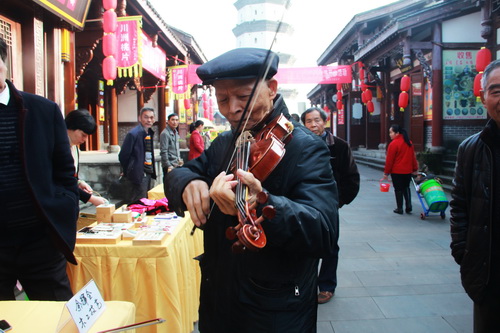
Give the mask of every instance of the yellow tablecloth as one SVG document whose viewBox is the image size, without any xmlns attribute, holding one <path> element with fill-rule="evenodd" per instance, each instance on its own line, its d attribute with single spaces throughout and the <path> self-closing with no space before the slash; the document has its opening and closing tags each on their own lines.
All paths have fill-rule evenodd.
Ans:
<svg viewBox="0 0 500 333">
<path fill-rule="evenodd" d="M 56 332 L 57 327 L 66 302 L 32 301 L 0 301 L 0 319 L 6 319 L 12 327 L 9 333 L 45 332 L 50 333 Z M 121 302 L 113 301 L 111 302 L 106 302 L 106 309 L 98 320 L 94 324 L 89 332 L 96 332 L 127 325 L 135 323 L 135 305 L 129 302 Z"/>
<path fill-rule="evenodd" d="M 163 183 L 156 186 L 150 190 L 148 192 L 148 199 L 153 200 L 157 200 L 165 198 L 164 189 Z"/>
<path fill-rule="evenodd" d="M 164 332 L 187 333 L 192 332 L 194 323 L 198 318 L 200 274 L 198 262 L 192 258 L 203 253 L 203 232 L 197 231 L 193 236 L 189 235 L 193 225 L 186 211 L 186 216 L 164 242 L 163 245 L 132 245 L 132 241 L 122 241 L 115 245 L 99 244 L 77 244 L 74 253 L 78 262 L 77 266 L 68 264 L 68 272 L 74 293 L 82 288 L 90 279 L 94 279 L 102 295 L 105 300 L 117 300 L 133 302 L 136 306 L 136 322 L 142 321 L 160 317 L 166 319 L 165 323 L 161 324 L 161 329 L 158 325 L 142 328 L 140 332 Z"/>
</svg>

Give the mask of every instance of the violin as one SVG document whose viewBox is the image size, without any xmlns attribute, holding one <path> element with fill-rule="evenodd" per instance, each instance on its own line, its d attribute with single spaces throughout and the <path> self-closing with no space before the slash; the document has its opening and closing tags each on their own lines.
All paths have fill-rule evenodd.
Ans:
<svg viewBox="0 0 500 333">
<path fill-rule="evenodd" d="M 292 139 L 293 124 L 281 114 L 254 135 L 249 131 L 242 132 L 237 141 L 236 161 L 236 168 L 251 172 L 259 181 L 263 182 L 276 167 L 284 156 L 285 152 L 285 145 Z M 238 212 L 238 224 L 233 227 L 228 227 L 226 231 L 226 238 L 230 240 L 238 239 L 232 244 L 232 251 L 236 253 L 240 253 L 247 249 L 253 251 L 257 251 L 265 246 L 267 242 L 266 236 L 261 224 L 266 219 L 272 219 L 275 215 L 275 208 L 269 204 L 263 207 L 261 216 L 257 217 L 256 209 L 259 204 L 265 204 L 268 200 L 268 194 L 264 191 L 257 194 L 255 202 L 250 203 L 249 190 L 247 186 L 238 180 L 235 191 L 235 202 Z"/>
</svg>

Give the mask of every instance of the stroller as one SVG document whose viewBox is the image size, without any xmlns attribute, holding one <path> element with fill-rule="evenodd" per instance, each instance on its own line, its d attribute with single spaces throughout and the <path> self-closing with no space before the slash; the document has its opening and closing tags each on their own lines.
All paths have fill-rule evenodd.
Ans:
<svg viewBox="0 0 500 333">
<path fill-rule="evenodd" d="M 437 178 L 432 175 L 427 176 L 425 173 L 420 173 L 417 177 L 417 182 L 413 177 L 412 180 L 413 184 L 418 197 L 424 211 L 419 217 L 423 220 L 429 216 L 429 212 L 439 213 L 443 220 L 446 216 L 445 211 L 447 208 L 449 203 L 444 192 L 439 178 Z"/>
</svg>

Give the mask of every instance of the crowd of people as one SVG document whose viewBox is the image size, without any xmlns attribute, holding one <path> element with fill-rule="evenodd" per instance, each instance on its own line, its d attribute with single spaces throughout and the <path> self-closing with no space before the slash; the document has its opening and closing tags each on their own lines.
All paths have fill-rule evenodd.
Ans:
<svg viewBox="0 0 500 333">
<path fill-rule="evenodd" d="M 164 189 L 171 210 L 182 216 L 188 211 L 193 224 L 204 232 L 204 251 L 199 260 L 202 275 L 199 312 L 199 332 L 316 332 L 317 306 L 330 301 L 335 294 L 339 248 L 339 208 L 352 202 L 357 196 L 360 186 L 360 176 L 348 143 L 325 129 L 328 116 L 323 109 L 314 107 L 307 110 L 299 117 L 290 114 L 283 98 L 278 92 L 277 71 L 280 58 L 273 52 L 255 48 L 238 48 L 225 53 L 200 66 L 196 72 L 205 85 L 213 85 L 220 113 L 231 123 L 231 130 L 223 133 L 206 147 L 202 135 L 204 121 L 198 120 L 192 125 L 189 158 L 185 163 L 180 156 L 177 114 L 169 114 L 165 130 L 159 136 Z M 87 110 L 73 110 L 64 117 L 58 106 L 45 98 L 20 91 L 6 78 L 7 47 L 0 37 L 0 203 L 3 213 L 2 224 L 4 232 L 0 234 L 0 300 L 13 300 L 16 281 L 20 281 L 29 298 L 35 300 L 67 300 L 73 295 L 66 272 L 66 262 L 77 264 L 73 255 L 79 200 L 97 205 L 105 203 L 79 175 L 79 147 L 96 129 L 96 122 Z M 500 215 L 498 166 L 500 162 L 500 61 L 493 61 L 483 72 L 481 98 L 491 118 L 481 132 L 465 140 L 459 147 L 451 206 L 451 247 L 453 257 L 460 266 L 463 286 L 474 303 L 474 333 L 492 332 L 500 327 L 500 277 L 497 220 Z M 153 127 L 156 111 L 145 106 L 139 111 L 138 125 L 125 136 L 119 155 L 123 178 L 127 179 L 132 189 L 129 202 L 145 197 L 156 176 Z M 388 129 L 391 141 L 388 146 L 383 181 L 390 176 L 394 186 L 397 214 L 412 213 L 409 182 L 418 169 L 414 148 L 404 128 L 395 124 Z M 253 143 L 268 144 L 269 135 L 280 143 L 279 155 L 262 174 L 250 165 L 235 162 L 233 153 L 246 154 L 242 160 L 254 161 L 261 156 L 254 151 L 244 149 L 248 136 Z M 234 203 L 242 199 L 245 207 L 241 208 Z M 286 134 L 274 130 L 282 126 Z"/>
</svg>

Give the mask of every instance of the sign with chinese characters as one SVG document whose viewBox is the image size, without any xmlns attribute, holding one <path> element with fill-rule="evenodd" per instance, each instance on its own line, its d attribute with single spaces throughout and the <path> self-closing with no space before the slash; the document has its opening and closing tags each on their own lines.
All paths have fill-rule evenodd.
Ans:
<svg viewBox="0 0 500 333">
<path fill-rule="evenodd" d="M 153 41 L 141 30 L 142 40 L 142 54 L 148 57 L 143 57 L 142 64 L 143 68 L 145 69 L 159 79 L 165 81 L 166 55 L 165 51 L 164 51 L 159 47 L 153 45 Z"/>
<path fill-rule="evenodd" d="M 279 68 L 277 74 L 273 77 L 281 84 L 326 84 L 351 83 L 352 79 L 352 75 L 351 66 L 345 65 L 341 65 L 337 66 L 325 66 L 311 67 L 289 68 Z M 202 82 L 195 74 L 196 69 L 200 65 L 190 65 L 189 69 L 185 69 L 184 77 L 186 78 L 186 83 L 193 84 L 198 84 Z"/>
<path fill-rule="evenodd" d="M 78 329 L 79 333 L 84 333 L 88 332 L 97 319 L 101 316 L 105 309 L 105 303 L 94 281 L 90 280 L 87 284 L 70 299 L 65 305 L 70 313 L 72 318 Z"/>
<path fill-rule="evenodd" d="M 443 119 L 457 120 L 460 119 L 486 119 L 487 112 L 482 103 L 475 98 L 473 91 L 474 78 L 477 73 L 475 68 L 476 50 L 443 50 Z"/>
<path fill-rule="evenodd" d="M 170 81 L 170 85 L 174 94 L 183 94 L 187 92 L 188 88 L 188 65 L 181 65 L 179 66 L 173 66 L 169 68 L 171 75 L 169 75 Z"/>
<path fill-rule="evenodd" d="M 39 4 L 48 10 L 52 12 L 66 21 L 70 24 L 81 29 L 83 29 L 85 21 L 91 1 L 89 0 L 34 0 L 34 2 Z"/>
<path fill-rule="evenodd" d="M 117 46 L 116 63 L 119 77 L 138 77 L 142 76 L 142 63 L 140 55 L 140 51 L 142 47 L 141 27 L 142 25 L 142 16 L 126 16 L 122 17 L 118 17 L 117 20 L 118 26 L 116 31 L 118 48 Z"/>
</svg>

